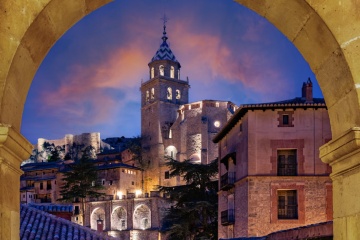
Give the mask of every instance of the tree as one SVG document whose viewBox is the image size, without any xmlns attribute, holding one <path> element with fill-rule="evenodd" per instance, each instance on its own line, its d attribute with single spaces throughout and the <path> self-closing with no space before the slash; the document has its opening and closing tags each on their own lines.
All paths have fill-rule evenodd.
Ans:
<svg viewBox="0 0 360 240">
<path fill-rule="evenodd" d="M 99 193 L 98 191 L 103 189 L 103 186 L 99 183 L 97 175 L 97 169 L 93 161 L 94 148 L 92 146 L 88 146 L 83 150 L 81 158 L 68 165 L 68 168 L 63 172 L 64 176 L 63 180 L 64 183 L 60 191 L 62 198 L 58 199 L 60 201 L 74 202 L 76 199 L 80 199 L 82 212 L 81 214 L 83 220 L 84 218 L 84 209 L 85 211 L 84 201 L 86 197 L 98 197 L 104 195 L 103 193 Z"/>
<path fill-rule="evenodd" d="M 166 212 L 162 227 L 163 231 L 168 231 L 169 235 L 169 239 L 176 240 L 184 239 L 188 240 L 199 239 L 217 239 L 217 223 L 218 213 L 217 215 L 218 199 L 217 195 L 218 187 L 218 181 L 214 179 L 218 172 L 218 168 L 217 159 L 209 164 L 194 164 L 189 160 L 182 162 L 170 159 L 167 164 L 170 168 L 170 177 L 182 177 L 186 184 L 172 187 L 160 186 L 160 191 L 166 194 L 174 203 Z"/>
<path fill-rule="evenodd" d="M 144 191 L 144 180 L 145 182 L 144 175 L 144 171 L 149 168 L 150 163 L 150 159 L 147 158 L 146 151 L 142 145 L 143 137 L 137 136 L 128 141 L 126 145 L 126 148 L 129 149 L 132 154 L 132 159 L 135 163 L 136 165 L 142 169 L 142 191 Z"/>
</svg>

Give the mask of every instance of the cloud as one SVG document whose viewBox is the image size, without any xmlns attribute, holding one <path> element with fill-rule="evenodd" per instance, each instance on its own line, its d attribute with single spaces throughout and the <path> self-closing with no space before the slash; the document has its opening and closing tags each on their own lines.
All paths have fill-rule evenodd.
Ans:
<svg viewBox="0 0 360 240">
<path fill-rule="evenodd" d="M 192 80 L 190 84 L 196 81 L 201 81 L 204 85 L 212 81 L 223 81 L 242 84 L 244 87 L 261 94 L 271 94 L 275 96 L 282 92 L 288 86 L 285 75 L 283 73 L 282 68 L 272 61 L 274 56 L 268 56 L 273 53 L 257 46 L 253 47 L 250 43 L 239 42 L 232 45 L 227 43 L 227 40 L 220 35 L 209 32 L 201 32 L 186 25 L 178 23 L 174 30 L 175 39 L 174 48 L 175 54 L 180 51 L 181 55 L 178 58 L 184 67 L 184 72 L 189 73 Z M 259 27 L 264 28 L 261 24 Z"/>
<path fill-rule="evenodd" d="M 111 117 L 115 108 L 117 112 L 127 101 L 137 101 L 139 95 L 138 88 L 142 78 L 147 72 L 144 68 L 147 64 L 148 57 L 142 50 L 137 43 L 133 42 L 111 52 L 105 62 L 93 62 L 89 65 L 77 65 L 73 66 L 69 73 L 61 81 L 61 85 L 56 89 L 46 91 L 42 91 L 40 98 L 42 103 L 40 110 L 45 114 L 50 111 L 57 115 L 62 117 L 63 121 L 74 121 L 75 123 L 94 124 L 105 121 Z M 87 122 L 82 120 L 87 118 Z"/>
</svg>

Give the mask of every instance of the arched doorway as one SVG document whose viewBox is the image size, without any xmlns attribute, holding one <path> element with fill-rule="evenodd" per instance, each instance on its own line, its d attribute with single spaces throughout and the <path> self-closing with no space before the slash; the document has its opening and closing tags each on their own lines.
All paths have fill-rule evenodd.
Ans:
<svg viewBox="0 0 360 240">
<path fill-rule="evenodd" d="M 99 207 L 93 210 L 90 217 L 90 225 L 91 229 L 96 230 L 98 230 L 98 221 L 101 220 L 102 222 L 102 228 L 101 230 L 105 229 L 105 210 L 103 208 Z"/>
<path fill-rule="evenodd" d="M 242 4 L 253 10 L 273 23 L 297 47 L 311 67 L 317 78 L 327 104 L 330 117 L 333 140 L 321 148 L 321 155 L 324 162 L 330 163 L 333 169 L 334 205 L 334 234 L 336 239 L 346 238 L 350 235 L 355 238 L 360 238 L 360 231 L 356 227 L 360 211 L 358 182 L 359 176 L 359 136 L 360 130 L 359 91 L 360 81 L 359 70 L 360 20 L 357 16 L 360 6 L 354 1 L 309 2 L 305 1 L 237 0 Z M 75 23 L 87 14 L 111 0 L 78 1 L 66 0 L 46 0 L 36 4 L 24 1 L 3 0 L 0 5 L 0 19 L 2 23 L 0 27 L 0 50 L 2 57 L 0 61 L 0 123 L 1 137 L 0 156 L 2 160 L 0 164 L 0 194 L 5 197 L 0 199 L 0 207 L 3 213 L 0 220 L 4 223 L 1 227 L 1 239 L 17 239 L 19 235 L 19 188 L 20 164 L 30 153 L 31 145 L 20 133 L 21 118 L 25 99 L 35 73 L 47 53 L 56 40 Z M 13 182 L 9 187 L 7 182 Z"/>
</svg>

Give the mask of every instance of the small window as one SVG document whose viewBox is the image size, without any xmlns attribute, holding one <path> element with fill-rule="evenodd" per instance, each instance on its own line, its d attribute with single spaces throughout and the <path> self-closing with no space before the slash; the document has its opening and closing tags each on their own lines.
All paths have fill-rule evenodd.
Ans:
<svg viewBox="0 0 360 240">
<path fill-rule="evenodd" d="M 134 185 L 134 181 L 132 181 L 132 185 Z"/>
<path fill-rule="evenodd" d="M 167 98 L 168 100 L 172 100 L 172 91 L 171 87 L 168 87 L 167 90 Z"/>
<path fill-rule="evenodd" d="M 113 181 L 111 179 L 109 182 L 109 185 L 113 185 Z"/>
<path fill-rule="evenodd" d="M 105 180 L 103 178 L 102 182 L 102 185 L 105 185 Z"/>
<path fill-rule="evenodd" d="M 79 215 L 80 213 L 80 211 L 79 206 L 75 206 L 74 213 L 75 215 Z"/>
<path fill-rule="evenodd" d="M 298 219 L 298 214 L 297 195 L 297 191 L 295 190 L 280 190 L 276 193 L 278 193 L 278 219 Z"/>
<path fill-rule="evenodd" d="M 283 121 L 283 125 L 289 125 L 289 115 L 285 114 L 283 116 L 282 114 Z"/>
<path fill-rule="evenodd" d="M 92 186 L 95 186 L 95 181 L 92 181 Z"/>
<path fill-rule="evenodd" d="M 126 223 L 125 219 L 121 219 L 121 229 L 124 230 L 126 229 Z"/>
<path fill-rule="evenodd" d="M 151 78 L 154 78 L 154 67 L 152 67 L 151 70 Z"/>
<path fill-rule="evenodd" d="M 155 91 L 153 87 L 151 90 L 151 99 L 153 100 L 155 97 Z"/>
<path fill-rule="evenodd" d="M 51 182 L 52 181 L 47 181 L 47 190 L 51 190 L 52 189 Z"/>
<path fill-rule="evenodd" d="M 165 174 L 164 178 L 166 179 L 170 179 L 170 175 L 169 171 L 165 171 Z"/>
<path fill-rule="evenodd" d="M 41 191 L 43 188 L 43 183 L 41 181 L 40 186 Z"/>
<path fill-rule="evenodd" d="M 180 90 L 177 89 L 176 92 L 176 98 L 178 101 L 181 97 L 181 93 Z"/>
<path fill-rule="evenodd" d="M 149 102 L 149 91 L 146 91 L 146 102 Z"/>
<path fill-rule="evenodd" d="M 174 78 L 175 72 L 174 68 L 175 67 L 171 66 L 170 71 L 170 77 L 173 78 Z"/>
<path fill-rule="evenodd" d="M 282 111 L 278 112 L 278 123 L 279 121 L 278 127 L 294 127 L 293 122 L 293 111 Z"/>
<path fill-rule="evenodd" d="M 164 67 L 165 66 L 161 65 L 159 67 L 159 74 L 162 76 L 164 76 Z"/>
<path fill-rule="evenodd" d="M 242 123 L 240 123 L 239 130 L 241 133 L 243 130 Z"/>
</svg>

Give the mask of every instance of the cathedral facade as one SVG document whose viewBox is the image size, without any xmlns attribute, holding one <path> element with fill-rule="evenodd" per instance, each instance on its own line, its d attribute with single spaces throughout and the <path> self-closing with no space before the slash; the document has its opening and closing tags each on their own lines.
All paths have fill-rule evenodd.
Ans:
<svg viewBox="0 0 360 240">
<path fill-rule="evenodd" d="M 141 94 L 141 134 L 143 142 L 144 154 L 144 158 L 148 163 L 145 173 L 145 191 L 155 190 L 158 185 L 169 186 L 181 184 L 181 179 L 170 179 L 168 169 L 165 164 L 168 157 L 179 161 L 190 160 L 196 163 L 201 163 L 206 164 L 217 158 L 217 144 L 213 143 L 212 139 L 232 115 L 237 108 L 236 105 L 228 101 L 205 100 L 189 103 L 189 91 L 190 87 L 188 78 L 185 80 L 181 79 L 180 70 L 181 66 L 167 43 L 166 27 L 165 24 L 162 39 L 163 41 L 148 65 L 149 67 L 149 80 L 142 83 L 140 88 Z"/>
</svg>

